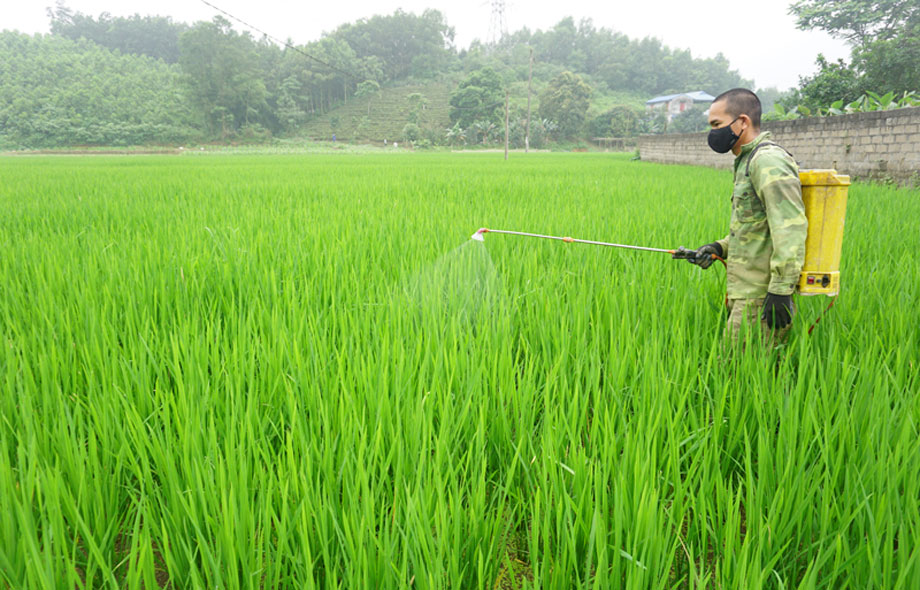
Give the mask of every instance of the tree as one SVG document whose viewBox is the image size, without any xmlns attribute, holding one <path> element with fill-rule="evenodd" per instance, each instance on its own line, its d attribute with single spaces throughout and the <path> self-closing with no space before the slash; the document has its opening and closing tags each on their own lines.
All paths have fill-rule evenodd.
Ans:
<svg viewBox="0 0 920 590">
<path fill-rule="evenodd" d="M 450 122 L 469 129 L 475 121 L 488 121 L 497 125 L 501 122 L 504 102 L 503 84 L 501 79 L 492 68 L 486 67 L 472 72 L 466 79 L 461 82 L 450 98 Z"/>
<path fill-rule="evenodd" d="M 536 63 L 557 66 L 551 75 L 567 70 L 588 75 L 598 86 L 601 81 L 611 90 L 621 90 L 652 95 L 701 89 L 715 95 L 728 88 L 754 85 L 729 68 L 729 61 L 721 55 L 708 59 L 694 58 L 689 51 L 669 49 L 659 39 L 649 38 L 632 40 L 621 33 L 605 28 L 596 28 L 590 19 L 584 19 L 577 23 L 570 17 L 563 19 L 550 30 L 531 32 L 525 29 L 507 36 L 508 53 L 517 56 L 522 67 L 526 65 L 529 46 L 534 48 Z"/>
<path fill-rule="evenodd" d="M 263 122 L 268 109 L 265 84 L 261 77 L 256 47 L 248 33 L 239 34 L 232 29 L 229 22 L 221 17 L 215 17 L 213 21 L 200 23 L 180 36 L 180 63 L 185 74 L 189 92 L 202 114 L 211 133 L 218 133 L 225 139 L 244 126 Z"/>
<path fill-rule="evenodd" d="M 405 98 L 409 104 L 409 113 L 408 118 L 409 122 L 420 126 L 424 126 L 423 113 L 427 110 L 429 103 L 428 99 L 423 94 L 416 92 L 410 94 Z"/>
<path fill-rule="evenodd" d="M 538 37 L 538 45 L 537 60 L 564 65 L 573 69 L 585 71 L 585 57 L 579 46 L 579 39 L 581 35 L 572 17 L 565 17 L 550 30 Z"/>
<path fill-rule="evenodd" d="M 362 80 L 376 80 L 380 73 L 378 61 L 375 57 L 359 59 L 345 41 L 325 36 L 319 41 L 293 49 L 287 48 L 280 53 L 277 60 L 263 66 L 263 74 L 268 82 L 279 85 L 284 80 L 293 75 L 301 82 L 302 93 L 297 98 L 298 104 L 305 113 L 311 114 L 328 112 L 339 101 L 347 102 L 348 95 L 355 91 L 357 83 Z M 265 52 L 260 49 L 260 54 Z"/>
<path fill-rule="evenodd" d="M 411 122 L 406 124 L 403 128 L 402 133 L 403 139 L 407 142 L 411 143 L 416 141 L 420 138 L 421 133 L 420 129 L 417 124 Z"/>
<path fill-rule="evenodd" d="M 691 107 L 673 117 L 667 128 L 667 133 L 694 133 L 703 131 L 709 128 L 706 112 L 708 111 L 708 105 L 692 105 Z"/>
<path fill-rule="evenodd" d="M 842 60 L 835 62 L 829 62 L 820 53 L 816 61 L 819 71 L 812 76 L 800 78 L 800 85 L 798 89 L 780 102 L 786 108 L 802 105 L 813 110 L 830 104 L 839 99 L 850 102 L 863 94 L 858 73 Z"/>
<path fill-rule="evenodd" d="M 580 131 L 585 119 L 592 91 L 590 86 L 579 76 L 566 70 L 554 78 L 540 95 L 539 115 L 543 118 L 555 121 L 558 127 L 557 132 L 559 137 L 569 138 L 573 137 Z"/>
<path fill-rule="evenodd" d="M 465 144 L 467 139 L 465 130 L 460 127 L 459 124 L 455 124 L 446 130 L 445 137 L 451 147 L 458 144 Z"/>
<path fill-rule="evenodd" d="M 346 42 L 360 59 L 375 56 L 380 59 L 382 70 L 382 81 L 399 80 L 411 75 L 422 77 L 433 77 L 444 70 L 454 57 L 453 47 L 454 29 L 448 26 L 441 12 L 429 9 L 418 15 L 398 10 L 391 15 L 377 15 L 341 26 L 332 34 L 333 38 Z"/>
<path fill-rule="evenodd" d="M 763 111 L 765 113 L 771 111 L 775 103 L 785 98 L 789 91 L 782 91 L 775 87 L 769 87 L 765 88 L 757 88 L 756 93 L 761 102 Z"/>
<path fill-rule="evenodd" d="M 657 109 L 647 114 L 639 121 L 638 130 L 638 134 L 658 134 L 666 132 L 668 125 L 668 120 L 667 115 L 662 111 Z"/>
<path fill-rule="evenodd" d="M 162 60 L 168 63 L 176 63 L 179 58 L 179 35 L 188 29 L 187 25 L 173 22 L 170 17 L 133 15 L 129 17 L 114 17 L 104 12 L 97 18 L 70 10 L 64 3 L 59 1 L 54 9 L 46 9 L 50 20 L 52 34 L 59 35 L 75 40 L 85 38 L 100 45 L 126 53 L 144 55 Z"/>
<path fill-rule="evenodd" d="M 480 143 L 487 144 L 498 127 L 495 123 L 489 120 L 480 120 L 472 123 L 472 129 L 480 139 Z"/>
<path fill-rule="evenodd" d="M 799 0 L 790 5 L 789 12 L 797 18 L 797 26 L 802 30 L 820 29 L 851 42 L 857 46 L 865 46 L 875 41 L 895 39 L 903 30 L 920 26 L 920 2 L 912 0 Z"/>
<path fill-rule="evenodd" d="M 5 147 L 28 148 L 82 145 L 130 145 L 182 142 L 201 137 L 178 67 L 146 57 L 119 53 L 84 39 L 76 41 L 56 35 L 26 35 L 9 31 L 0 33 L 0 145 Z"/>
<path fill-rule="evenodd" d="M 687 51 L 670 49 L 656 39 L 631 40 L 621 33 L 595 26 L 590 19 L 564 18 L 545 31 L 520 30 L 504 37 L 495 47 L 476 42 L 458 54 L 453 43 L 454 32 L 439 11 L 429 10 L 417 15 L 400 10 L 346 24 L 318 40 L 294 49 L 232 30 L 229 22 L 220 18 L 191 26 L 158 16 L 114 17 L 107 13 L 88 17 L 60 3 L 49 13 L 54 37 L 81 40 L 126 53 L 149 56 L 167 63 L 177 63 L 185 75 L 183 95 L 199 118 L 196 123 L 212 137 L 257 136 L 265 129 L 282 133 L 294 132 L 315 115 L 328 113 L 357 94 L 368 101 L 367 114 L 373 109 L 373 96 L 378 92 L 367 83 L 387 84 L 465 71 L 466 78 L 450 97 L 450 121 L 468 132 L 472 143 L 474 121 L 490 122 L 503 129 L 503 104 L 506 89 L 516 98 L 530 71 L 531 51 L 536 59 L 533 65 L 533 88 L 539 89 L 564 72 L 570 72 L 602 94 L 620 91 L 634 96 L 700 89 L 712 93 L 748 83 L 730 69 L 726 58 L 696 59 Z M 424 97 L 409 99 L 409 107 L 402 109 L 425 137 L 442 137 L 435 94 L 430 95 L 432 109 L 426 108 Z M 553 113 L 543 131 L 571 137 L 585 127 L 580 107 Z M 900 47 L 886 46 L 884 51 L 867 55 L 861 68 L 896 67 L 906 75 L 911 54 Z M 610 135 L 615 122 L 594 117 L 588 129 L 606 129 Z M 624 135 L 633 122 L 623 120 Z M 390 132 L 397 136 L 404 120 Z M 369 120 L 363 113 L 356 120 Z"/>
<path fill-rule="evenodd" d="M 307 114 L 300 108 L 297 98 L 301 93 L 302 89 L 301 81 L 295 76 L 290 76 L 283 81 L 280 90 L 280 95 L 277 106 L 277 117 L 283 130 L 288 131 L 293 131 L 299 128 L 305 122 Z"/>
<path fill-rule="evenodd" d="M 881 94 L 892 92 L 920 91 L 920 25 L 912 29 L 905 31 L 895 39 L 878 40 L 853 51 L 852 62 L 853 68 L 861 74 L 861 88 Z"/>
<path fill-rule="evenodd" d="M 787 107 L 799 104 L 808 108 L 825 107 L 837 100 L 852 102 L 870 90 L 882 95 L 888 92 L 900 93 L 920 90 L 920 70 L 916 67 L 920 59 L 920 3 L 915 0 L 799 0 L 790 7 L 790 12 L 796 16 L 799 29 L 821 29 L 850 42 L 853 47 L 849 65 L 842 60 L 830 64 L 820 55 L 818 59 L 819 73 L 802 79 L 797 94 L 782 102 Z"/>
<path fill-rule="evenodd" d="M 367 116 L 370 117 L 371 103 L 372 98 L 380 91 L 380 86 L 375 80 L 366 80 L 358 84 L 355 94 L 356 97 L 360 98 L 367 97 L 368 101 Z"/>
<path fill-rule="evenodd" d="M 631 107 L 623 105 L 619 105 L 592 119 L 589 131 L 593 137 L 630 137 L 636 135 L 638 131 L 641 115 L 637 110 Z"/>
</svg>

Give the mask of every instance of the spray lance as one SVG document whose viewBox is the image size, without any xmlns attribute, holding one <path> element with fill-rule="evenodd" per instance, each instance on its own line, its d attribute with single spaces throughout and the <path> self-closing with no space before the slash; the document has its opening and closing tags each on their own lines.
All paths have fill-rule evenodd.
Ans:
<svg viewBox="0 0 920 590">
<path fill-rule="evenodd" d="M 677 249 L 667 249 L 612 243 L 599 241 L 578 239 L 566 236 L 565 237 L 546 235 L 516 231 L 500 230 L 485 228 L 481 228 L 471 236 L 471 239 L 478 241 L 484 241 L 484 234 L 491 233 L 530 237 L 542 239 L 558 240 L 567 243 L 579 243 L 643 251 L 666 253 L 671 254 L 672 258 L 679 259 L 695 260 L 697 257 L 697 250 L 688 249 L 681 246 Z M 713 253 L 712 258 L 722 261 L 725 265 L 725 260 Z"/>
</svg>

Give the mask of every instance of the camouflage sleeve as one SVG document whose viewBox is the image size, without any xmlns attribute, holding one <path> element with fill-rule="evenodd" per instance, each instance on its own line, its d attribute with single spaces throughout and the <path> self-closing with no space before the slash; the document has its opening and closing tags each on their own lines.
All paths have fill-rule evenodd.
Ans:
<svg viewBox="0 0 920 590">
<path fill-rule="evenodd" d="M 728 249 L 730 234 L 721 239 L 716 241 L 721 247 L 723 252 L 723 258 L 727 258 L 728 254 Z"/>
<path fill-rule="evenodd" d="M 768 292 L 780 295 L 793 294 L 804 263 L 807 223 L 797 166 L 790 156 L 778 147 L 763 148 L 751 163 L 750 174 L 752 185 L 764 204 L 773 244 L 773 249 L 770 261 L 770 280 Z"/>
</svg>

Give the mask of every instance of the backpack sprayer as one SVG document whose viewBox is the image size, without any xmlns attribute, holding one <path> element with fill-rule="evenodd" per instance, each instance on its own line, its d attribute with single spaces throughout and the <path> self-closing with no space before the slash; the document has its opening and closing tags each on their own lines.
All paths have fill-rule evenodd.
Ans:
<svg viewBox="0 0 920 590">
<path fill-rule="evenodd" d="M 825 295 L 832 298 L 826 312 L 833 306 L 840 289 L 839 268 L 850 178 L 845 175 L 840 175 L 833 169 L 800 170 L 799 175 L 805 212 L 808 223 L 808 232 L 806 238 L 804 262 L 796 292 L 801 295 Z M 578 243 L 669 254 L 675 259 L 698 259 L 697 251 L 681 247 L 675 250 L 614 243 L 515 231 L 481 228 L 470 237 L 475 241 L 484 241 L 484 234 L 493 233 L 556 240 L 566 243 Z M 809 335 L 824 314 L 822 313 L 808 331 Z M 712 253 L 712 258 L 719 260 L 727 266 L 726 260 Z"/>
</svg>

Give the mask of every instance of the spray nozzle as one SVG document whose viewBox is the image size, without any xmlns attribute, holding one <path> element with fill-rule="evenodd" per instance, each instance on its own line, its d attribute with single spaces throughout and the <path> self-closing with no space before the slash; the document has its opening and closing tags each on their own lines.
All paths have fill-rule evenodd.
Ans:
<svg viewBox="0 0 920 590">
<path fill-rule="evenodd" d="M 481 228 L 471 236 L 471 239 L 477 241 L 484 242 L 484 233 L 490 231 L 486 228 Z"/>
</svg>

